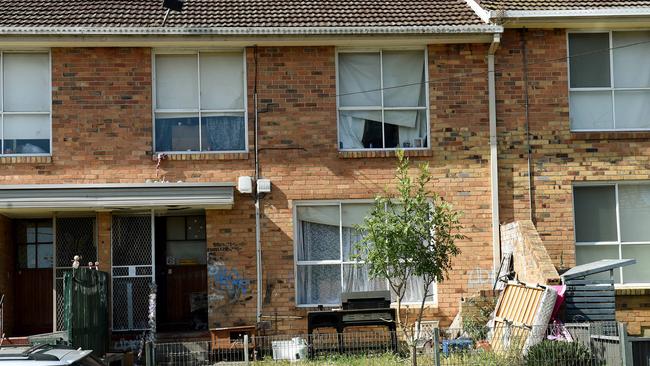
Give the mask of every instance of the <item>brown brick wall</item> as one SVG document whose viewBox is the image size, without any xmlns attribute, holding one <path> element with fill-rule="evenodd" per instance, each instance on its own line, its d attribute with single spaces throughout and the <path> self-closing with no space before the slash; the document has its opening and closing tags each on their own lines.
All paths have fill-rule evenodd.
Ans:
<svg viewBox="0 0 650 366">
<path fill-rule="evenodd" d="M 570 131 L 568 98 L 567 45 L 566 30 L 534 30 L 506 30 L 501 48 L 497 51 L 497 110 L 499 141 L 500 217 L 502 223 L 530 218 L 525 129 L 525 107 L 522 53 L 522 37 L 526 40 L 528 61 L 530 142 L 532 154 L 532 219 L 551 258 L 556 266 L 572 267 L 575 263 L 572 190 L 572 183 L 579 182 L 649 180 L 650 174 L 647 157 L 650 152 L 649 133 L 574 133 Z M 637 334 L 647 321 L 647 296 L 631 295 L 622 297 L 617 295 L 617 319 L 629 322 L 630 333 Z"/>
<path fill-rule="evenodd" d="M 646 289 L 620 289 L 616 291 L 616 320 L 627 323 L 627 327 L 629 335 L 650 337 L 650 290 Z"/>
<path fill-rule="evenodd" d="M 12 323 L 14 286 L 13 285 L 16 250 L 13 243 L 11 222 L 6 216 L 0 215 L 0 296 L 5 295 L 3 311 L 4 329 L 5 334 L 11 334 L 12 330 Z"/>
<path fill-rule="evenodd" d="M 337 150 L 335 63 L 335 47 L 259 47 L 258 52 L 258 69 L 260 112 L 260 155 L 261 175 L 272 180 L 274 190 L 263 199 L 262 238 L 264 281 L 261 287 L 264 299 L 263 316 L 272 322 L 272 329 L 287 332 L 305 331 L 304 311 L 295 308 L 292 208 L 296 200 L 370 199 L 392 183 L 395 158 L 371 157 L 364 153 L 361 158 L 351 159 Z M 239 175 L 253 175 L 253 158 L 247 154 L 177 157 L 163 161 L 158 175 L 150 152 L 152 147 L 151 82 L 151 50 L 144 48 L 57 48 L 52 50 L 53 108 L 53 156 L 50 162 L 4 164 L 0 170 L 0 184 L 55 183 L 97 183 L 108 182 L 141 183 L 149 179 L 163 178 L 169 181 L 204 182 L 234 182 Z M 489 186 L 486 54 L 486 45 L 437 45 L 428 47 L 430 79 L 441 80 L 430 85 L 431 113 L 431 151 L 412 158 L 415 162 L 429 162 L 434 178 L 430 186 L 465 213 L 463 220 L 467 239 L 458 243 L 463 253 L 455 260 L 449 280 L 439 286 L 439 305 L 427 314 L 448 324 L 455 314 L 461 297 L 491 286 L 488 274 L 492 265 Z M 229 270 L 236 269 L 240 296 L 224 309 L 219 296 L 225 290 L 212 278 L 210 326 L 252 323 L 255 316 L 255 232 L 253 203 L 251 197 L 237 194 L 233 210 L 207 210 L 208 251 Z M 255 65 L 252 49 L 248 49 L 249 135 L 252 150 L 252 95 Z M 105 213 L 99 218 L 100 240 L 108 240 Z M 454 78 L 459 72 L 475 75 L 469 78 Z"/>
</svg>

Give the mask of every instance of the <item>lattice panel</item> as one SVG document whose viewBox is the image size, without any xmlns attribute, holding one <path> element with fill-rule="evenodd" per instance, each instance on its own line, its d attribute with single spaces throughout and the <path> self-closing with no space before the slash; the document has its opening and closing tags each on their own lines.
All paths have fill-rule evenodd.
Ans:
<svg viewBox="0 0 650 366">
<path fill-rule="evenodd" d="M 65 330 L 64 317 L 64 300 L 63 277 L 65 272 L 71 270 L 72 262 L 74 256 L 79 254 L 82 258 L 80 264 L 85 267 L 89 261 L 93 262 L 97 261 L 96 226 L 96 219 L 93 217 L 56 217 L 56 266 L 55 274 L 56 306 L 56 330 Z"/>
<path fill-rule="evenodd" d="M 127 277 L 123 278 L 113 278 L 113 330 L 137 330 L 148 329 L 148 299 L 150 291 L 151 277 Z"/>
<path fill-rule="evenodd" d="M 150 216 L 113 216 L 113 235 L 112 248 L 113 252 L 112 265 L 117 266 L 152 265 L 151 220 Z"/>
<path fill-rule="evenodd" d="M 65 328 L 64 311 L 64 295 L 63 282 L 63 278 L 56 278 L 55 284 L 56 288 L 56 327 L 57 331 L 61 331 L 67 329 Z"/>
</svg>

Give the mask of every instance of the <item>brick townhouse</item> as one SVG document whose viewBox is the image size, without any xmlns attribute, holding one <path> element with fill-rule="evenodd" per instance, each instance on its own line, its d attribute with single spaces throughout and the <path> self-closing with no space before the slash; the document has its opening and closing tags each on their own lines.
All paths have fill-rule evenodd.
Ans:
<svg viewBox="0 0 650 366">
<path fill-rule="evenodd" d="M 164 10 L 159 1 L 5 0 L 0 15 L 0 143 L 0 293 L 4 294 L 5 331 L 11 336 L 62 329 L 62 275 L 77 254 L 111 274 L 110 323 L 114 335 L 146 329 L 148 284 L 158 284 L 158 329 L 172 331 L 267 322 L 277 332 L 305 332 L 307 311 L 318 306 L 339 306 L 342 292 L 386 288 L 384 281 L 369 281 L 364 266 L 351 262 L 350 250 L 359 238 L 351 227 L 362 220 L 374 196 L 393 182 L 395 148 L 402 148 L 414 162 L 429 161 L 434 178 L 430 186 L 464 212 L 465 236 L 448 280 L 433 287 L 426 316 L 448 324 L 457 311 L 461 298 L 492 287 L 492 272 L 500 259 L 499 223 L 532 219 L 555 266 L 566 267 L 604 257 L 635 257 L 640 264 L 624 269 L 618 278 L 621 295 L 617 299 L 620 319 L 638 321 L 631 330 L 641 334 L 648 303 L 644 294 L 650 239 L 642 219 L 650 213 L 646 137 L 650 68 L 639 60 L 650 57 L 650 33 L 642 30 L 650 15 L 650 3 L 541 1 L 437 1 L 279 2 L 188 0 L 181 12 Z M 241 176 L 268 179 L 271 191 L 256 198 L 236 188 Z M 406 302 L 421 300 L 415 278 Z"/>
</svg>

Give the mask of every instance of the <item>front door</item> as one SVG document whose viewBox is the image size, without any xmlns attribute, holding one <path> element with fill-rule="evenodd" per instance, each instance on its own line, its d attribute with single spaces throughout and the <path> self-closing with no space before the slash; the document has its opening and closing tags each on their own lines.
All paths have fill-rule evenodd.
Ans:
<svg viewBox="0 0 650 366">
<path fill-rule="evenodd" d="M 15 227 L 15 236 L 17 251 L 16 276 L 14 292 L 15 296 L 14 317 L 14 335 L 20 336 L 51 332 L 53 328 L 53 238 L 52 220 L 46 219 L 44 220 L 17 220 Z"/>
<path fill-rule="evenodd" d="M 113 216 L 112 227 L 112 277 L 113 331 L 128 331 L 149 329 L 149 299 L 154 278 L 153 274 L 154 266 L 154 256 L 152 235 L 153 215 Z"/>
<path fill-rule="evenodd" d="M 157 221 L 156 241 L 159 245 L 155 248 L 158 255 L 158 267 L 157 282 L 161 301 L 158 305 L 159 331 L 175 331 L 198 330 L 207 329 L 207 283 L 205 215 L 199 215 L 173 216 L 160 217 Z"/>
</svg>

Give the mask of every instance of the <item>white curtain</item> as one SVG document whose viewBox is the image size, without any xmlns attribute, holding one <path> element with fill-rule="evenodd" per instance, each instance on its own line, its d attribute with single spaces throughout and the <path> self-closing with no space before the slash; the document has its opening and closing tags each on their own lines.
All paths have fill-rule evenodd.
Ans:
<svg viewBox="0 0 650 366">
<path fill-rule="evenodd" d="M 242 53 L 203 53 L 200 54 L 201 110 L 215 110 L 244 109 L 244 74 L 243 57 Z"/>
<path fill-rule="evenodd" d="M 193 54 L 187 55 L 156 55 L 155 61 L 156 91 L 156 105 L 158 109 L 198 109 L 198 68 L 197 55 Z"/>
<path fill-rule="evenodd" d="M 612 97 L 611 91 L 572 91 L 570 94 L 570 113 L 571 127 L 574 130 L 596 129 L 610 129 L 614 128 L 613 116 Z"/>
<path fill-rule="evenodd" d="M 340 223 L 339 216 L 339 205 L 331 206 L 321 205 L 323 206 L 298 206 L 297 211 L 297 218 L 299 222 L 308 222 L 334 226 L 338 227 Z"/>
<path fill-rule="evenodd" d="M 366 119 L 381 122 L 381 111 L 340 111 L 340 117 L 339 132 L 341 144 L 340 148 L 351 149 L 362 148 L 364 147 L 362 142 Z"/>
<path fill-rule="evenodd" d="M 650 225 L 647 224 L 650 222 L 650 185 L 620 185 L 618 192 L 619 207 L 620 215 L 621 241 L 626 242 L 646 242 L 650 241 Z"/>
<path fill-rule="evenodd" d="M 383 53 L 382 63 L 383 67 L 384 97 L 384 107 L 412 107 L 423 106 L 421 97 L 424 72 L 424 55 L 422 51 L 392 51 Z M 414 123 L 409 124 L 412 127 Z"/>
<path fill-rule="evenodd" d="M 379 90 L 381 86 L 380 73 L 380 60 L 379 53 L 340 53 L 338 58 L 339 76 L 339 94 L 341 95 L 339 99 L 340 106 L 381 106 L 381 95 Z"/>
<path fill-rule="evenodd" d="M 420 303 L 424 295 L 424 282 L 422 278 L 413 276 L 408 280 L 407 284 L 404 297 L 402 301 L 405 302 L 411 302 Z M 435 288 L 435 283 L 432 283 L 429 287 L 426 301 L 433 301 Z"/>
<path fill-rule="evenodd" d="M 626 91 L 614 91 L 615 115 L 615 124 L 617 129 L 623 129 L 650 128 L 650 91 L 644 90 L 630 90 Z"/>
<path fill-rule="evenodd" d="M 298 261 L 311 261 L 334 260 L 340 260 L 340 239 L 339 227 L 302 221 L 299 225 L 299 238 L 297 251 Z"/>
<path fill-rule="evenodd" d="M 612 36 L 613 48 L 614 86 L 618 88 L 650 87 L 650 69 L 646 63 L 650 58 L 650 45 L 648 42 L 650 39 L 650 32 L 646 31 L 623 31 L 621 32 L 613 32 Z"/>
<path fill-rule="evenodd" d="M 4 115 L 4 140 L 22 139 L 37 140 L 50 138 L 50 128 L 49 115 Z"/>
<path fill-rule="evenodd" d="M 38 53 L 3 53 L 3 84 L 4 111 L 17 112 L 48 112 L 50 109 L 50 84 L 49 55 Z"/>
</svg>

